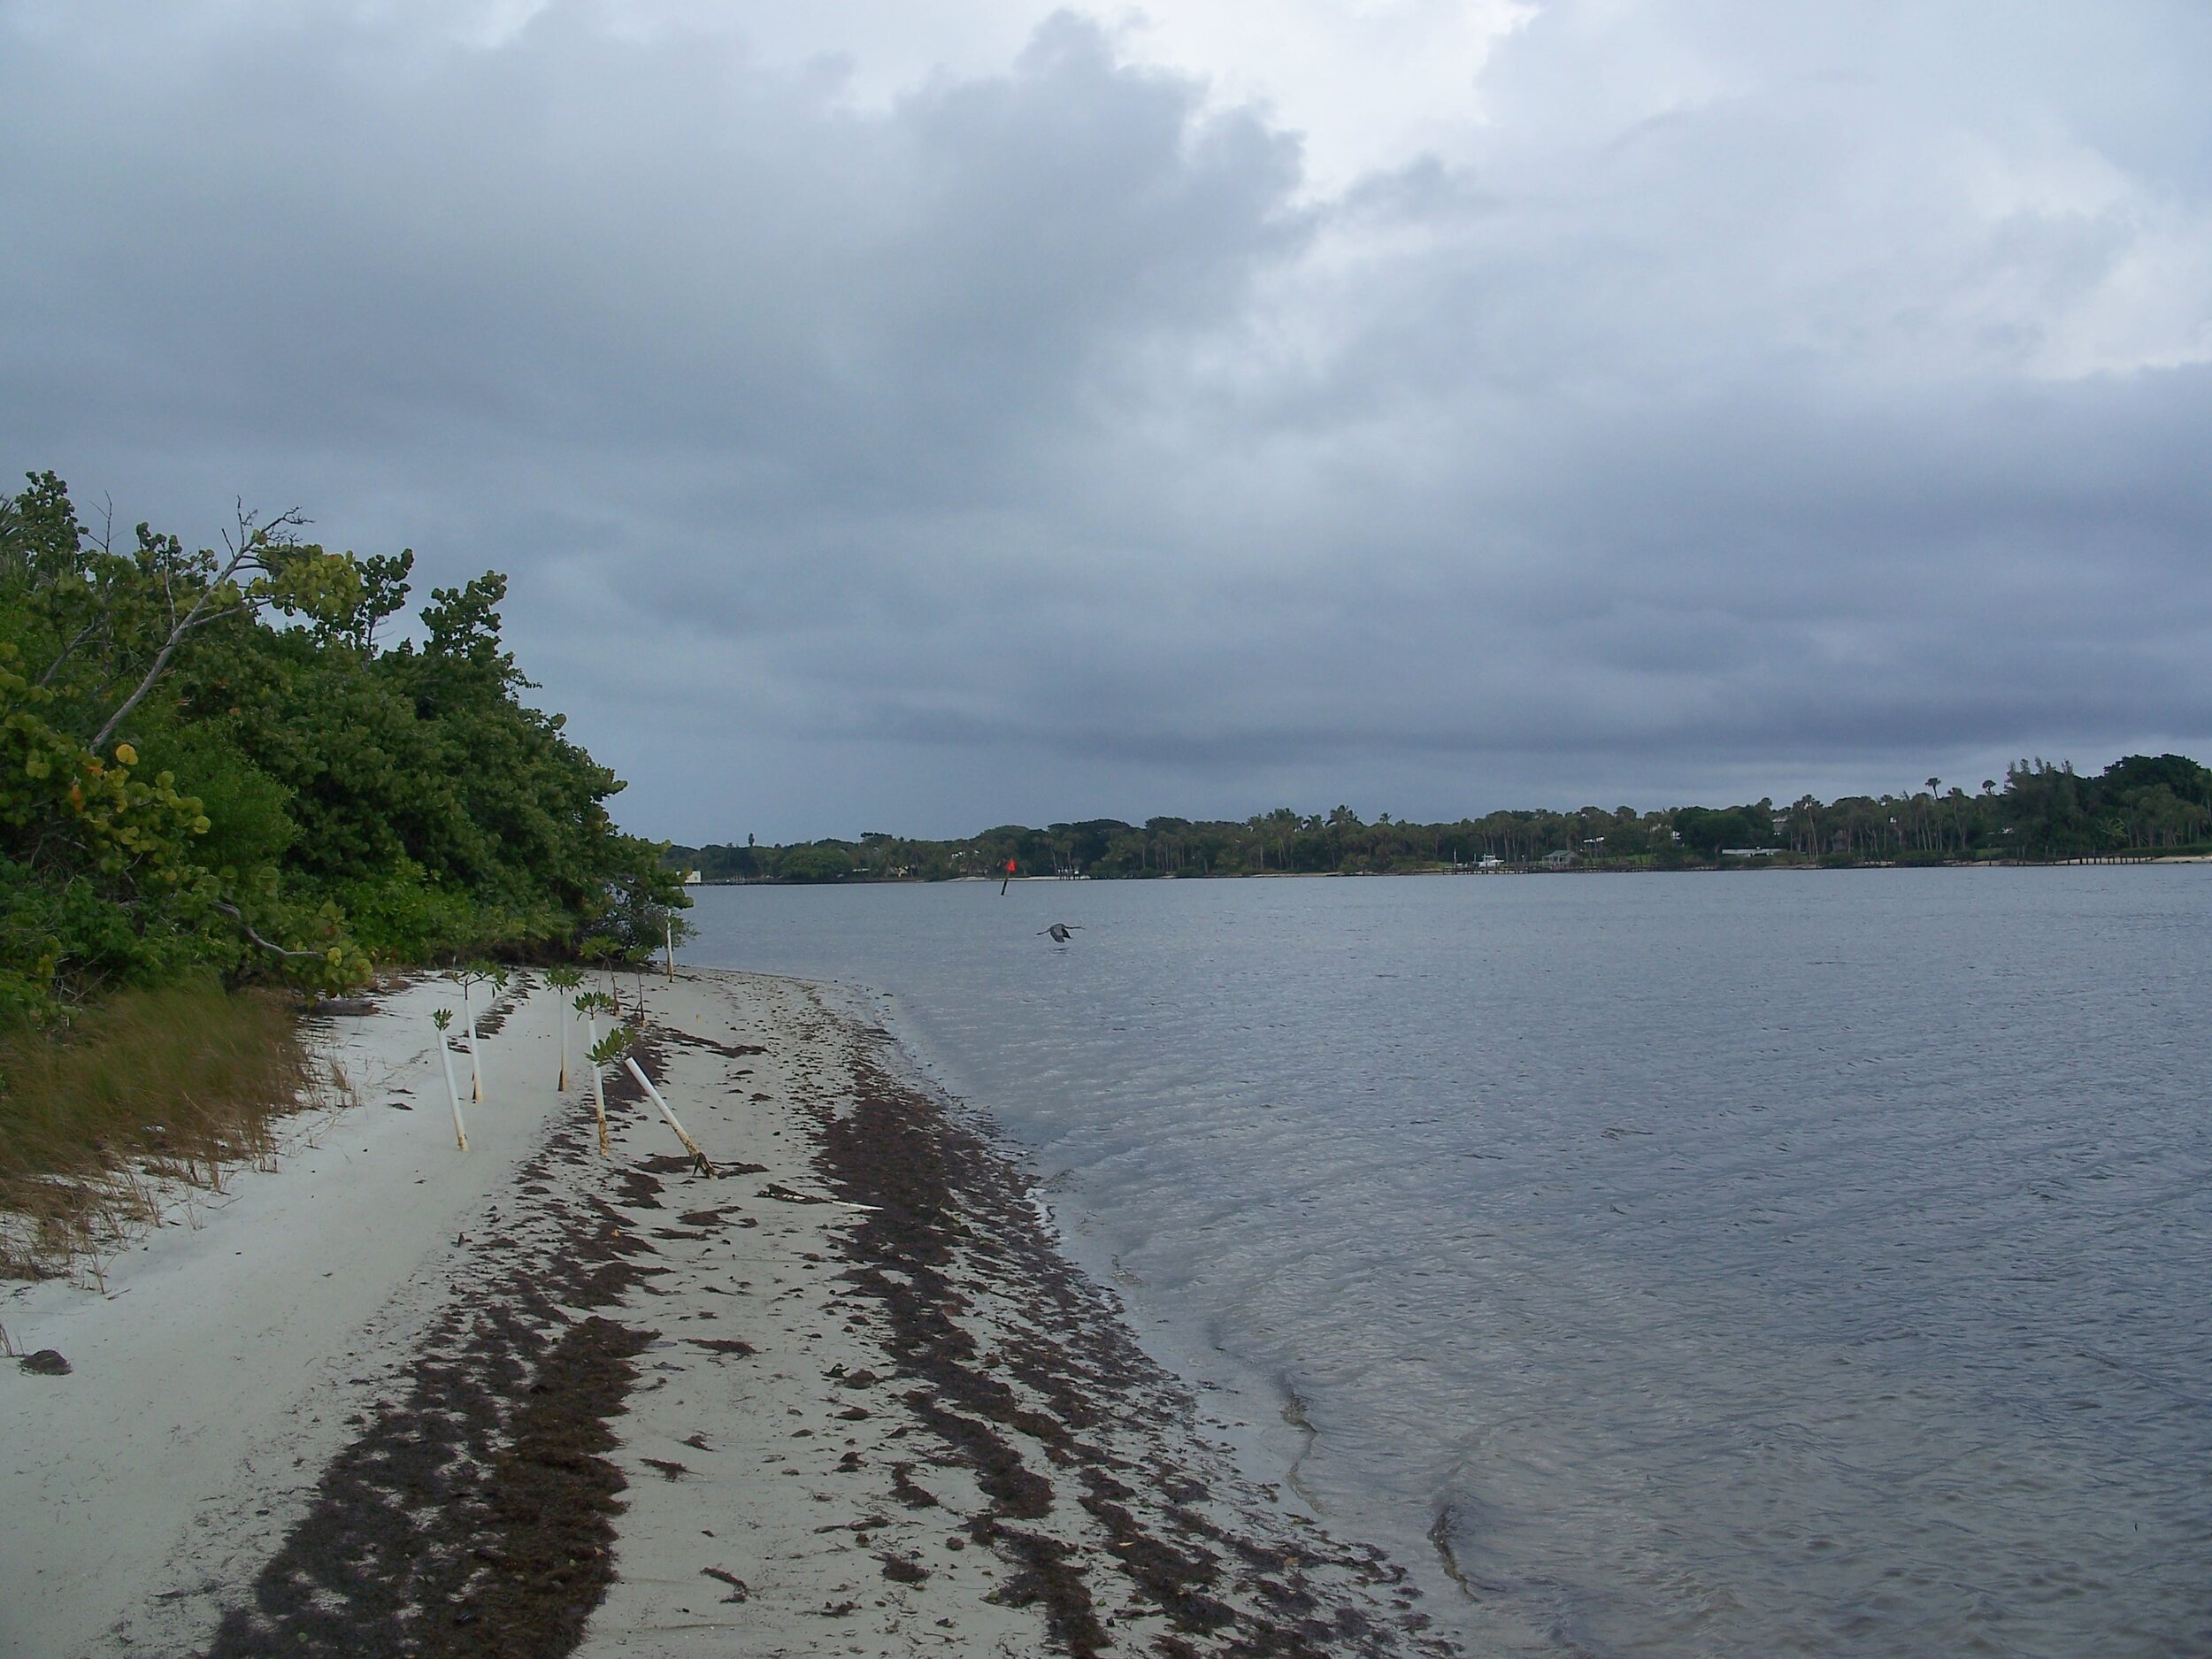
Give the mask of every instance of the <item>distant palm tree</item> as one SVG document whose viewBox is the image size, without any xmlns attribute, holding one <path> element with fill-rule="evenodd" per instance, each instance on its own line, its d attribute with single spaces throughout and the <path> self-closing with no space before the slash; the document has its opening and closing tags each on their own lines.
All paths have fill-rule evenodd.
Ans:
<svg viewBox="0 0 2212 1659">
<path fill-rule="evenodd" d="M 1809 791 L 1794 804 L 1804 826 L 1804 851 L 1809 855 L 1818 853 L 1818 803 Z"/>
<path fill-rule="evenodd" d="M 1930 810 L 1931 826 L 1936 843 L 1935 850 L 1941 851 L 1942 841 L 1939 817 L 1939 778 L 1932 776 L 1926 781 L 1931 803 Z"/>
</svg>

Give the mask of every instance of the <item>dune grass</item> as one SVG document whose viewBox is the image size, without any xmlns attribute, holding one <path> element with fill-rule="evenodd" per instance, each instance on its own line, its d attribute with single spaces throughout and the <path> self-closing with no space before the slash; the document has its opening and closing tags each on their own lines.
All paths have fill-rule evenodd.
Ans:
<svg viewBox="0 0 2212 1659">
<path fill-rule="evenodd" d="M 296 1109 L 315 1081 L 290 1004 L 274 995 L 232 992 L 207 980 L 159 990 L 119 992 L 86 1012 L 62 1035 L 24 1030 L 0 1032 L 0 1209 L 13 1213 L 18 1224 L 0 1230 L 0 1276 L 35 1276 L 91 1256 L 135 1220 L 154 1219 L 155 1204 L 144 1178 L 168 1178 L 220 1191 L 226 1166 L 262 1158 L 272 1149 L 271 1119 Z"/>
</svg>

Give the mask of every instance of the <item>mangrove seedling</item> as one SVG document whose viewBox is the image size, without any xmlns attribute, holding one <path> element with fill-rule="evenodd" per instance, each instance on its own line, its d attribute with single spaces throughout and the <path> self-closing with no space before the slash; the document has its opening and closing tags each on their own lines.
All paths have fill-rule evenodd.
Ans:
<svg viewBox="0 0 2212 1659">
<path fill-rule="evenodd" d="M 458 1149 L 465 1152 L 468 1148 L 462 1109 L 451 1064 L 451 1051 L 448 1033 L 453 1016 L 450 1009 L 439 1009 L 431 1015 L 437 1034 L 436 1045 L 442 1059 L 452 1110 Z"/>
<path fill-rule="evenodd" d="M 616 1011 L 614 998 L 595 989 L 582 992 L 573 999 L 573 1007 L 586 1018 L 588 1029 L 588 1053 L 593 1056 L 592 1080 L 603 1154 L 609 1155 L 601 1067 L 606 1063 L 597 1058 L 601 1042 L 596 1026 L 596 1016 L 601 1010 Z"/>
<path fill-rule="evenodd" d="M 472 1010 L 472 988 L 480 976 L 476 964 L 466 964 L 445 971 L 442 977 L 455 984 L 460 990 L 463 998 L 462 1018 L 471 1063 L 472 1102 L 480 1102 L 483 1097 L 480 1059 L 478 1050 L 475 1017 Z"/>
<path fill-rule="evenodd" d="M 586 1018 L 588 1025 L 588 1044 L 595 1048 L 600 1041 L 596 1026 L 596 1017 L 601 1011 L 619 1015 L 619 1006 L 615 998 L 606 993 L 595 990 L 587 990 L 573 998 L 573 1007 Z"/>
<path fill-rule="evenodd" d="M 617 1025 L 604 1039 L 595 1039 L 589 1050 L 595 1108 L 600 1149 L 603 1157 L 612 1156 L 604 1102 L 603 1068 L 625 1056 L 634 1039 L 628 1029 Z M 597 1010 L 601 994 L 588 992 L 577 999 L 580 1007 L 590 1004 L 588 1013 Z"/>
<path fill-rule="evenodd" d="M 570 1027 L 572 1017 L 565 994 L 574 991 L 581 983 L 581 975 L 574 969 L 563 964 L 548 969 L 545 976 L 548 985 L 556 991 L 557 1020 L 560 1030 L 560 1064 L 558 1092 L 565 1094 L 570 1088 Z"/>
<path fill-rule="evenodd" d="M 479 982 L 491 985 L 495 998 L 504 987 L 509 979 L 505 968 L 480 960 L 448 971 L 443 976 L 459 985 L 463 992 L 465 1031 L 467 1038 L 472 1070 L 472 1101 L 480 1104 L 485 1098 L 476 1019 L 470 1002 L 471 987 Z"/>
</svg>

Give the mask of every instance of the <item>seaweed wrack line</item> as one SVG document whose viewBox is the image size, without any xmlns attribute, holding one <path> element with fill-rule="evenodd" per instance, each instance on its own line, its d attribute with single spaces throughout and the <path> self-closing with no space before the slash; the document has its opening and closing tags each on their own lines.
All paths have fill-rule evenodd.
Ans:
<svg viewBox="0 0 2212 1659">
<path fill-rule="evenodd" d="M 967 1113 L 911 1083 L 888 1040 L 795 981 L 688 972 L 657 995 L 654 1018 L 606 1088 L 609 1156 L 584 1093 L 557 1094 L 558 1025 L 512 1019 L 486 1056 L 496 1087 L 467 1120 L 472 1151 L 461 1155 L 445 1114 L 361 1111 L 424 1172 L 483 1182 L 484 1200 L 424 1254 L 378 1318 L 383 1347 L 342 1335 L 319 1380 L 270 1409 L 296 1442 L 267 1448 L 270 1519 L 224 1533 L 219 1571 L 184 1549 L 113 1632 L 152 1651 L 304 1655 L 984 1653 L 1429 1655 L 1448 1653 L 1399 1565 L 1287 1511 L 1199 1431 L 1190 1393 L 1142 1355 L 1111 1298 L 1064 1260 L 1027 1202 L 1028 1176 Z M 424 1101 L 445 1088 L 424 1009 L 371 1025 Z M 375 1158 L 348 1164 L 319 1228 L 388 1227 L 388 1194 L 360 1188 Z M 654 1096 L 678 1118 L 699 1156 L 677 1141 Z"/>
<path fill-rule="evenodd" d="M 985 1502 L 967 1524 L 975 1540 L 994 1544 L 1014 1569 L 1013 1593 L 1041 1605 L 1053 1645 L 1075 1654 L 1139 1649 L 1305 1654 L 1440 1651 L 1402 1569 L 1287 1520 L 1196 1432 L 1191 1395 L 1143 1356 L 1110 1300 L 1062 1256 L 1030 1199 L 1034 1183 L 973 1125 L 956 1123 L 930 1093 L 892 1073 L 881 1032 L 847 1025 L 844 1058 L 849 1103 L 824 1112 L 822 1165 L 830 1186 L 879 1207 L 844 1234 L 845 1278 L 878 1303 L 889 1325 L 884 1343 L 917 1419 L 976 1471 Z"/>
</svg>

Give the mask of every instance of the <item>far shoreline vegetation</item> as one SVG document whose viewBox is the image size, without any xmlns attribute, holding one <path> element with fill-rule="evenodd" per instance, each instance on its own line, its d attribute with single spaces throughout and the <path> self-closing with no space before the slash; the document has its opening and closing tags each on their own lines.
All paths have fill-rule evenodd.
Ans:
<svg viewBox="0 0 2212 1659">
<path fill-rule="evenodd" d="M 673 931 L 685 900 L 656 842 L 618 832 L 604 803 L 624 786 L 564 733 L 565 718 L 526 703 L 531 687 L 499 636 L 505 580 L 495 572 L 429 595 L 419 643 L 378 637 L 408 604 L 412 552 L 358 557 L 308 542 L 296 512 L 263 518 L 242 508 L 221 549 L 196 550 L 142 523 L 128 536 L 84 522 L 60 478 L 35 472 L 18 495 L 0 497 L 0 1207 L 46 1209 L 58 1176 L 89 1179 L 148 1161 L 172 1171 L 217 1171 L 263 1144 L 266 1116 L 289 1108 L 305 1075 L 296 1015 L 319 1000 L 364 987 L 380 966 L 434 967 L 485 958 L 541 963 L 640 961 Z"/>
<path fill-rule="evenodd" d="M 1444 824 L 1362 818 L 1347 805 L 1310 816 L 1286 808 L 1238 821 L 1154 818 L 1139 826 L 1105 818 L 1046 826 L 1002 826 L 958 841 L 910 838 L 883 833 L 776 846 L 718 844 L 667 849 L 665 868 L 710 884 L 999 880 L 1011 864 L 1018 875 L 1125 879 L 1493 872 L 1717 870 L 1781 867 L 1922 867 L 1999 863 L 2039 864 L 2212 856 L 2212 771 L 2185 756 L 2124 757 L 2092 778 L 2062 763 L 2023 759 L 1973 792 L 1931 777 L 1924 788 L 1884 795 L 1661 810 L 1502 810 Z"/>
</svg>

